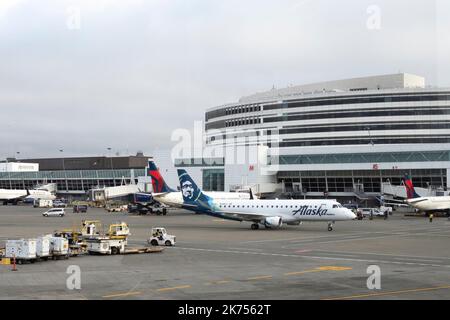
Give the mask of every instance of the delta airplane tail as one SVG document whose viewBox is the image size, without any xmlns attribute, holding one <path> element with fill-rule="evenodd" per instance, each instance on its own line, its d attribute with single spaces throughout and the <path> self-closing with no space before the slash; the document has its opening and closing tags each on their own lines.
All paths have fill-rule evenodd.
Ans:
<svg viewBox="0 0 450 320">
<path fill-rule="evenodd" d="M 407 197 L 407 199 L 420 198 L 421 196 L 417 194 L 415 190 L 413 185 L 412 180 L 408 174 L 406 174 L 403 179 L 404 184 L 406 189 Z"/>
<path fill-rule="evenodd" d="M 148 176 L 152 177 L 152 181 L 153 193 L 161 193 L 176 192 L 176 190 L 174 190 L 169 187 L 168 186 L 163 178 L 160 173 L 158 168 L 153 160 L 149 160 L 148 169 L 147 170 Z"/>
<path fill-rule="evenodd" d="M 203 193 L 201 189 L 197 185 L 187 172 L 183 169 L 178 169 L 178 175 L 180 182 L 181 192 L 183 197 L 183 201 L 185 205 L 190 206 L 198 206 L 203 209 L 207 210 L 212 208 L 213 199 Z"/>
</svg>

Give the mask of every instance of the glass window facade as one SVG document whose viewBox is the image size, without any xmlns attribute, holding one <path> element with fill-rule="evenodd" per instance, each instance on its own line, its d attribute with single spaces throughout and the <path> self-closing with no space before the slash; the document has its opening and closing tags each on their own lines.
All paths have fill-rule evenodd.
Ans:
<svg viewBox="0 0 450 320">
<path fill-rule="evenodd" d="M 362 185 L 362 191 L 372 193 L 381 193 L 381 184 L 384 182 L 389 182 L 394 185 L 401 185 L 404 174 L 407 173 L 411 175 L 415 187 L 427 188 L 432 187 L 442 187 L 447 190 L 446 178 L 446 169 L 412 169 L 408 170 L 366 170 L 344 171 L 325 171 L 317 172 L 311 171 L 307 172 L 293 171 L 287 171 L 279 172 L 277 178 L 279 183 L 284 183 L 286 192 L 294 192 L 293 185 L 300 185 L 302 192 L 354 192 L 356 185 Z"/>
<path fill-rule="evenodd" d="M 51 171 L 29 172 L 0 172 L 0 188 L 9 189 L 19 189 L 34 188 L 35 186 L 50 183 L 56 183 L 58 191 L 71 191 L 80 193 L 84 193 L 93 188 L 100 187 L 104 187 L 119 186 L 123 183 L 130 183 L 132 174 L 130 170 L 69 170 L 67 171 Z M 134 169 L 134 177 L 145 176 L 145 169 Z"/>
<path fill-rule="evenodd" d="M 297 164 L 328 164 L 351 163 L 374 163 L 372 164 L 391 162 L 395 163 L 402 162 L 421 162 L 444 161 L 450 161 L 450 150 L 444 150 L 442 151 L 404 152 L 384 153 L 368 153 L 336 154 L 303 155 L 283 155 L 271 158 L 269 158 L 269 163 L 272 164 L 288 165 Z"/>
<path fill-rule="evenodd" d="M 224 170 L 222 169 L 204 169 L 203 172 L 203 190 L 206 191 L 224 191 L 225 184 L 224 177 Z"/>
</svg>

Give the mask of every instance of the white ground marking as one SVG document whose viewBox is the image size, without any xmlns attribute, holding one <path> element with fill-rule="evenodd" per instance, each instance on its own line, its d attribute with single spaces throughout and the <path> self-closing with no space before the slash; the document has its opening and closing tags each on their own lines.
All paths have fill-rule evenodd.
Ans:
<svg viewBox="0 0 450 320">
<path fill-rule="evenodd" d="M 353 254 L 351 253 L 358 254 L 363 254 L 379 256 L 384 256 L 401 257 L 412 258 L 437 259 L 441 259 L 439 260 L 445 259 L 450 260 L 450 257 L 442 257 L 422 256 L 409 255 L 391 254 L 385 254 L 369 252 L 343 251 L 337 251 L 333 250 L 334 253 L 338 253 Z M 329 250 L 315 250 L 313 251 L 322 252 L 329 252 Z"/>
<path fill-rule="evenodd" d="M 318 256 L 302 255 L 285 254 L 267 253 L 247 251 L 237 251 L 229 250 L 213 249 L 193 248 L 181 247 L 177 247 L 177 249 L 197 251 L 212 252 L 226 253 L 241 254 L 247 254 L 268 256 L 291 257 L 307 259 L 329 260 L 338 261 L 349 261 L 370 263 L 391 264 L 401 265 L 416 266 L 425 266 L 434 267 L 449 268 L 450 270 L 450 265 L 428 264 L 408 262 L 402 262 L 382 260 L 370 259 L 343 258 L 335 257 Z"/>
</svg>

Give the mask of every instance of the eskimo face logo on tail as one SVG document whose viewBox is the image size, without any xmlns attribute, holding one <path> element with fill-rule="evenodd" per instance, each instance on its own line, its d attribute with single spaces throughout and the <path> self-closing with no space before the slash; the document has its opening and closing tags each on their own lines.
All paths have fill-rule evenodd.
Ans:
<svg viewBox="0 0 450 320">
<path fill-rule="evenodd" d="M 182 193 L 185 198 L 192 199 L 194 195 L 194 189 L 192 183 L 189 181 L 185 181 L 182 183 L 181 190 L 182 188 Z"/>
</svg>

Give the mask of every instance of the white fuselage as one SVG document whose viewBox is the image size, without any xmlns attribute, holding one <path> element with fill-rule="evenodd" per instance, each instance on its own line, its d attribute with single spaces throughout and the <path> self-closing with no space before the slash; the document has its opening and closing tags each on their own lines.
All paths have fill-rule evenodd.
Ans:
<svg viewBox="0 0 450 320">
<path fill-rule="evenodd" d="M 174 207 L 182 208 L 183 204 L 183 197 L 181 192 L 167 192 L 169 193 L 152 194 L 153 198 L 157 201 L 163 204 Z M 250 200 L 250 194 L 248 193 L 224 192 L 204 192 L 204 194 L 216 200 Z"/>
<path fill-rule="evenodd" d="M 356 215 L 350 210 L 344 207 L 334 200 L 220 200 L 213 203 L 213 214 L 226 216 L 229 218 L 234 216 L 238 219 L 254 221 L 253 215 L 258 215 L 266 217 L 280 217 L 284 223 L 293 223 L 303 221 L 342 221 L 355 219 Z M 241 219 L 246 217 L 247 215 L 249 219 Z"/>
<path fill-rule="evenodd" d="M 0 189 L 0 201 L 5 201 L 18 199 L 25 198 L 41 199 L 46 200 L 53 200 L 57 197 L 51 193 L 46 190 L 29 190 L 30 195 L 27 196 L 27 191 L 25 190 L 18 190 Z"/>
<path fill-rule="evenodd" d="M 436 197 L 422 197 L 405 200 L 411 206 L 421 211 L 445 210 L 446 210 L 450 209 L 450 196 L 440 196 Z"/>
</svg>

